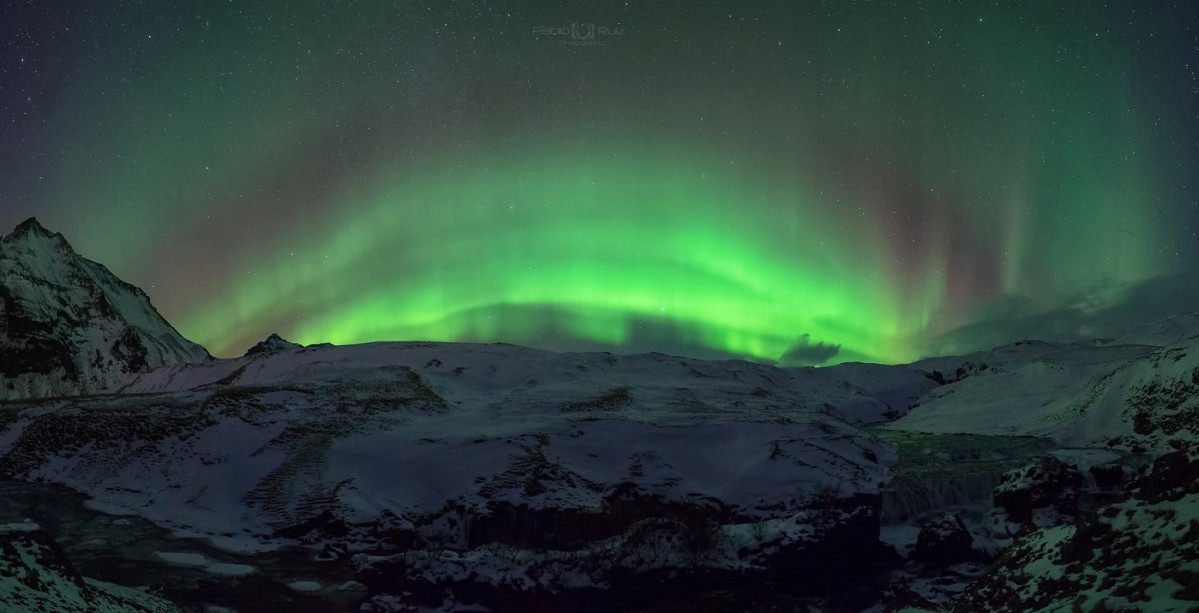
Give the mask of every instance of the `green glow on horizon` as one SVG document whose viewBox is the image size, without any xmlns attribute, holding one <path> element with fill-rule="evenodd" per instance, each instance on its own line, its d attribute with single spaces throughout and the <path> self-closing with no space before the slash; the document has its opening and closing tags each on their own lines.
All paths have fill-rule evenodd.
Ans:
<svg viewBox="0 0 1199 613">
<path fill-rule="evenodd" d="M 282 302 L 304 299 L 308 318 L 291 334 L 297 342 L 353 343 L 380 340 L 502 340 L 515 343 L 531 342 L 545 332 L 613 345 L 625 344 L 639 321 L 674 330 L 675 338 L 703 347 L 762 360 L 776 360 L 796 337 L 807 333 L 813 342 L 842 345 L 844 356 L 889 361 L 908 359 L 903 342 L 924 323 L 894 309 L 896 289 L 885 284 L 886 254 L 869 240 L 870 225 L 845 226 L 825 203 L 809 196 L 793 202 L 766 202 L 761 189 L 721 177 L 714 165 L 676 151 L 662 151 L 635 159 L 603 148 L 567 157 L 532 152 L 488 169 L 411 173 L 386 181 L 374 197 L 339 207 L 335 228 L 295 240 L 308 249 L 274 259 L 256 276 L 276 283 L 243 282 L 227 306 L 186 319 L 183 326 L 211 343 L 231 321 L 252 321 Z M 557 326 L 549 331 L 537 312 L 547 306 L 553 309 Z"/>
</svg>

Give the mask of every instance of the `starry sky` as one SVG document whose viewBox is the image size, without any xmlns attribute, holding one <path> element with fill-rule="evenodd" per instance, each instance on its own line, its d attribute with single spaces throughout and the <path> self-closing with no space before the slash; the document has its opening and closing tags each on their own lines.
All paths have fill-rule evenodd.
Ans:
<svg viewBox="0 0 1199 613">
<path fill-rule="evenodd" d="M 760 2 L 275 2 L 6 1 L 0 11 L 0 227 L 6 232 L 29 215 L 65 235 L 79 252 L 145 290 L 169 322 L 218 356 L 237 355 L 272 331 L 300 343 L 391 340 L 500 341 L 561 350 L 657 351 L 702 357 L 733 356 L 792 365 L 851 361 L 906 362 L 928 354 L 973 350 L 1023 338 L 1091 338 L 1179 310 L 1199 310 L 1199 292 L 1188 274 L 1199 261 L 1199 28 L 1184 2 Z"/>
</svg>

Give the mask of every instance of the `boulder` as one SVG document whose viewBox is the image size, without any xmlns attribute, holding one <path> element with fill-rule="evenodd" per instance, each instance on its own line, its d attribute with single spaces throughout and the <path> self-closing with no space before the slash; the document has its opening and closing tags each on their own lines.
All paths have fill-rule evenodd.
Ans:
<svg viewBox="0 0 1199 613">
<path fill-rule="evenodd" d="M 1029 522 L 1035 509 L 1052 507 L 1061 512 L 1072 513 L 1077 509 L 1078 490 L 1083 483 L 1083 477 L 1077 468 L 1052 456 L 1047 455 L 1038 457 L 1021 467 L 1003 474 L 1000 484 L 993 492 L 993 501 L 996 507 L 1002 507 L 1014 522 Z"/>
<path fill-rule="evenodd" d="M 921 527 L 912 556 L 915 560 L 926 562 L 948 564 L 966 561 L 977 556 L 972 548 L 973 537 L 959 516 L 953 513 L 945 513 L 935 517 Z"/>
</svg>

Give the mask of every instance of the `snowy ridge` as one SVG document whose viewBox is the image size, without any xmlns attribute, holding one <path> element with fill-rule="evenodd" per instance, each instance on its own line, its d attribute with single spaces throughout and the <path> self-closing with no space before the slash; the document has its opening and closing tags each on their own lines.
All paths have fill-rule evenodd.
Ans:
<svg viewBox="0 0 1199 613">
<path fill-rule="evenodd" d="M 1199 391 L 1199 338 L 1178 345 L 1163 348 L 1140 345 L 1109 345 L 1101 346 L 1037 344 L 1035 351 L 1021 351 L 1019 346 L 998 349 L 988 354 L 976 354 L 965 362 L 974 372 L 953 383 L 930 392 L 915 410 L 884 427 L 896 430 L 1049 437 L 1068 447 L 1114 447 L 1127 450 L 1165 452 L 1177 447 L 1169 441 L 1192 441 L 1199 433 L 1199 411 L 1196 396 Z"/>
<path fill-rule="evenodd" d="M 0 240 L 0 399 L 39 397 L 94 393 L 116 388 L 132 374 L 145 372 L 162 365 L 210 360 L 206 350 L 182 337 L 156 312 L 143 291 L 117 278 L 103 266 L 78 256 L 62 236 L 48 231 L 31 218 Z"/>
<path fill-rule="evenodd" d="M 475 551 L 479 560 L 495 558 L 479 549 L 507 543 L 527 549 L 587 552 L 568 555 L 601 565 L 593 581 L 604 586 L 608 572 L 664 572 L 684 560 L 731 579 L 751 571 L 772 582 L 779 568 L 816 565 L 828 548 L 850 552 L 829 570 L 887 555 L 878 538 L 879 487 L 890 478 L 895 450 L 847 420 L 877 421 L 894 409 L 871 393 L 899 402 L 937 384 L 917 369 L 853 365 L 837 370 L 783 369 L 737 361 L 712 362 L 662 355 L 558 354 L 513 346 L 436 343 L 377 343 L 344 347 L 282 348 L 275 353 L 158 369 L 132 380 L 122 394 L 9 403 L 0 440 L 0 476 L 62 484 L 90 495 L 89 507 L 117 513 L 135 513 L 180 534 L 203 537 L 232 550 L 258 551 L 299 542 L 326 549 L 334 556 L 364 552 L 381 556 L 360 570 L 371 577 L 387 576 L 401 560 L 391 557 L 401 543 L 436 556 Z M 786 579 L 789 585 L 821 590 L 815 577 Z"/>
<path fill-rule="evenodd" d="M 347 347 L 320 346 L 192 365 L 164 367 L 136 378 L 117 396 L 38 404 L 22 411 L 5 438 L 13 442 L 2 464 L 7 472 L 64 483 L 95 496 L 95 503 L 134 510 L 153 519 L 211 536 L 239 524 L 262 534 L 329 510 L 353 522 L 389 513 L 402 517 L 435 513 L 453 500 L 478 509 L 497 503 L 598 511 L 619 484 L 676 501 L 699 495 L 719 502 L 736 515 L 752 517 L 801 508 L 803 497 L 827 487 L 874 494 L 886 476 L 892 450 L 843 420 L 848 417 L 878 419 L 891 408 L 844 379 L 742 362 L 707 362 L 663 355 L 558 354 L 513 346 L 424 343 L 379 343 Z M 35 440 L 51 432 L 54 419 L 87 420 L 95 414 L 95 429 L 76 451 L 64 440 L 49 448 Z M 917 370 L 871 367 L 870 374 L 894 371 L 890 384 L 873 383 L 893 396 L 937 385 Z M 123 441 L 100 446 L 90 442 L 105 429 L 121 430 Z M 184 428 L 183 438 L 167 435 Z"/>
<path fill-rule="evenodd" d="M 1101 441 L 1106 427 L 1114 428 L 1108 436 L 1124 431 L 1105 415 L 1079 416 L 1075 404 L 1078 399 L 1093 392 L 1117 370 L 1157 350 L 1153 347 L 1134 345 L 1091 346 L 1087 345 L 1059 345 L 1036 342 L 1024 342 L 959 358 L 939 358 L 918 363 L 952 385 L 937 388 L 920 400 L 919 407 L 886 427 L 899 430 L 941 433 L 960 433 L 1049 437 L 1065 444 L 1086 445 Z"/>
<path fill-rule="evenodd" d="M 1181 343 L 1199 335 L 1199 312 L 1193 312 L 1166 318 L 1137 328 L 1119 336 L 1115 341 L 1122 344 L 1139 344 L 1157 346 L 1167 346 Z"/>
<path fill-rule="evenodd" d="M 251 353 L 239 358 L 167 367 L 135 377 L 119 391 L 132 394 L 187 391 L 219 383 L 243 386 L 282 386 L 294 384 L 333 384 L 376 379 L 378 370 L 396 366 L 420 370 L 438 393 L 457 403 L 488 403 L 499 394 L 544 397 L 551 401 L 592 389 L 598 394 L 620 385 L 644 387 L 635 400 L 644 404 L 713 403 L 723 405 L 720 395 L 753 393 L 762 398 L 774 397 L 773 406 L 789 403 L 795 408 L 826 411 L 853 423 L 873 423 L 904 412 L 924 394 L 938 385 L 921 368 L 852 363 L 826 368 L 780 368 L 737 360 L 707 361 L 660 354 L 557 353 L 501 343 L 491 344 L 408 342 L 381 342 L 342 347 L 323 345 L 304 347 L 282 341 L 287 344 L 268 352 Z M 679 381 L 672 392 L 656 382 L 665 377 Z"/>
</svg>

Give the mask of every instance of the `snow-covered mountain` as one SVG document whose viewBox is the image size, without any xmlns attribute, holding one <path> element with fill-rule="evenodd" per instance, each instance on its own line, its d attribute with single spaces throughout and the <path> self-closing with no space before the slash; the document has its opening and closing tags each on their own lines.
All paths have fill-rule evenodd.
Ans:
<svg viewBox="0 0 1199 613">
<path fill-rule="evenodd" d="M 165 367 L 137 377 L 117 395 L 10 403 L 0 441 L 0 471 L 5 477 L 59 483 L 90 495 L 92 507 L 139 515 L 182 534 L 206 537 L 230 547 L 254 550 L 300 541 L 343 555 L 364 552 L 363 573 L 384 584 L 405 562 L 390 555 L 415 548 L 433 556 L 475 551 L 481 565 L 501 563 L 491 549 L 502 545 L 570 555 L 568 575 L 588 584 L 608 582 L 611 572 L 659 573 L 702 558 L 704 572 L 823 590 L 822 577 L 892 555 L 878 540 L 880 487 L 889 477 L 895 451 L 857 425 L 898 411 L 879 398 L 912 400 L 938 384 L 912 368 L 850 365 L 834 370 L 784 369 L 738 361 L 710 362 L 664 355 L 561 354 L 502 344 L 394 343 L 299 348 L 275 338 L 272 351 L 205 363 Z M 506 575 L 534 592 L 547 557 L 526 557 L 520 565 L 505 557 Z M 446 581 L 450 566 L 429 569 L 428 583 Z M 787 569 L 807 568 L 809 577 L 789 577 Z M 486 590 L 508 589 L 486 581 Z"/>
<path fill-rule="evenodd" d="M 1070 447 L 1104 447 L 1142 453 L 1164 453 L 1199 440 L 1199 336 L 1177 341 L 1172 335 L 1166 346 L 1020 343 L 967 357 L 932 360 L 921 363 L 925 368 L 935 365 L 951 370 L 952 384 L 935 389 L 919 400 L 919 407 L 885 426 L 889 429 L 920 432 L 1044 437 Z M 1166 329 L 1176 329 L 1194 318 L 1185 314 L 1181 325 L 1159 324 Z M 940 380 L 946 377 L 938 370 L 933 372 Z"/>
<path fill-rule="evenodd" d="M 51 233 L 32 218 L 18 225 L 12 233 L 0 239 L 0 399 L 39 397 L 95 393 L 120 387 L 133 374 L 147 372 L 159 366 L 210 360 L 212 356 L 202 347 L 185 339 L 158 314 L 143 291 L 117 278 L 103 266 L 77 255 L 61 234 Z"/>
<path fill-rule="evenodd" d="M 1139 327 L 1119 336 L 1115 341 L 1125 344 L 1140 344 L 1158 346 L 1166 346 L 1179 343 L 1192 338 L 1199 336 L 1199 312 L 1193 312 L 1170 317 Z"/>
<path fill-rule="evenodd" d="M 665 581 L 681 597 L 712 584 L 768 589 L 800 600 L 860 573 L 911 556 L 917 568 L 949 568 L 959 589 L 898 571 L 888 589 L 926 608 L 979 602 L 979 590 L 1002 582 L 977 562 L 1084 520 L 1080 495 L 1118 499 L 1128 476 L 1155 454 L 1190 445 L 1195 435 L 1194 401 L 1197 347 L 1019 344 L 915 367 L 850 364 L 824 369 L 785 369 L 737 361 L 712 362 L 664 355 L 561 354 L 502 344 L 393 343 L 300 347 L 274 336 L 241 358 L 165 367 L 135 377 L 116 395 L 10 403 L 2 423 L 0 471 L 6 477 L 63 484 L 90 495 L 92 508 L 139 515 L 179 534 L 204 537 L 230 550 L 247 552 L 303 544 L 319 558 L 352 562 L 353 572 L 337 579 L 365 583 L 381 612 L 440 601 L 446 590 L 487 602 L 497 611 L 583 606 L 629 610 Z M 1027 575 L 1028 549 L 1013 548 L 1005 569 Z M 1042 592 L 1008 608 L 1063 597 L 1033 583 Z M 838 606 L 867 606 L 841 594 Z"/>
<path fill-rule="evenodd" d="M 1199 339 L 1195 315 L 1181 315 L 1114 339 L 1072 344 L 1025 341 L 964 356 L 937 357 L 900 367 L 850 363 L 816 370 L 653 354 L 557 353 L 503 344 L 401 343 L 302 347 L 273 334 L 239 358 L 215 360 L 177 335 L 141 294 L 70 251 L 64 240 L 29 222 L 4 241 L 5 366 L 23 364 L 8 397 L 0 409 L 0 525 L 33 516 L 47 534 L 0 530 L 0 550 L 29 567 L 26 552 L 71 542 L 70 556 L 104 556 L 95 578 L 134 586 L 154 581 L 187 610 L 436 611 L 886 611 L 1193 610 L 1199 605 L 1199 568 L 1193 564 L 1199 504 Z M 21 599 L 47 599 L 13 583 Z M 91 371 L 76 356 L 100 354 Z M 154 548 L 129 546 L 153 538 Z"/>
<path fill-rule="evenodd" d="M 62 484 L 89 495 L 91 508 L 146 518 L 181 535 L 203 537 L 240 555 L 298 545 L 311 548 L 313 559 L 341 562 L 344 575 L 289 577 L 299 585 L 366 585 L 368 611 L 408 611 L 437 603 L 484 602 L 494 610 L 633 610 L 667 596 L 686 600 L 709 589 L 767 590 L 778 599 L 866 608 L 871 602 L 850 596 L 872 584 L 867 569 L 896 567 L 883 598 L 916 610 L 977 607 L 1010 575 L 1025 584 L 1004 610 L 1032 610 L 1067 597 L 1028 570 L 1073 555 L 1060 538 L 1091 538 L 1081 500 L 1099 496 L 1154 517 L 1179 505 L 1120 494 L 1131 473 L 1161 452 L 1193 445 L 1198 347 L 1097 346 L 1023 343 L 972 356 L 929 362 L 938 369 L 851 364 L 825 369 L 785 369 L 737 361 L 712 362 L 664 355 L 562 354 L 500 344 L 395 343 L 300 347 L 275 336 L 242 358 L 163 367 L 134 377 L 117 395 L 10 402 L 0 414 L 0 475 L 25 481 Z M 1080 578 L 1110 574 L 1117 554 L 1071 570 Z M 997 574 L 979 563 L 1006 549 Z M 1165 471 L 1158 481 L 1193 479 Z M 1114 543 L 1143 542 L 1137 531 Z M 1172 573 L 1156 561 L 1147 573 Z M 1128 600 L 1108 591 L 1108 605 Z"/>
</svg>

